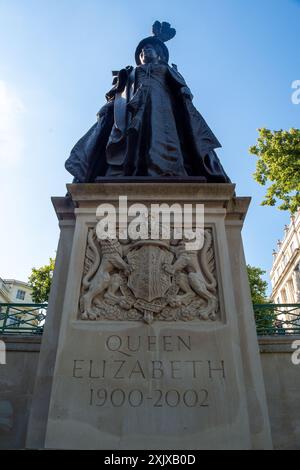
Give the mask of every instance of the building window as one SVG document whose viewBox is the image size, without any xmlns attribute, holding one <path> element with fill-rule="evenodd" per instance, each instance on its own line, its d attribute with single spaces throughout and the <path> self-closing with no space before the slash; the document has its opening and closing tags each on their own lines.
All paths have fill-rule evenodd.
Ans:
<svg viewBox="0 0 300 470">
<path fill-rule="evenodd" d="M 24 300 L 26 292 L 22 290 L 18 290 L 17 293 L 16 298 L 22 300 Z"/>
<path fill-rule="evenodd" d="M 284 288 L 281 292 L 281 295 L 283 303 L 287 303 L 287 296 L 286 291 Z"/>
<path fill-rule="evenodd" d="M 294 250 L 294 242 L 291 242 L 290 246 L 291 254 L 293 254 Z"/>
</svg>

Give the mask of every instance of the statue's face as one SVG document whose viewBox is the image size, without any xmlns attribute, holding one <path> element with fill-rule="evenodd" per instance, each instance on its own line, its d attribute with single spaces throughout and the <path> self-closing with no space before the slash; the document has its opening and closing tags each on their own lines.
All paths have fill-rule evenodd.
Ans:
<svg viewBox="0 0 300 470">
<path fill-rule="evenodd" d="M 150 44 L 145 44 L 141 51 L 140 55 L 140 59 L 142 64 L 153 63 L 158 63 L 159 59 L 159 56 L 154 46 Z"/>
</svg>

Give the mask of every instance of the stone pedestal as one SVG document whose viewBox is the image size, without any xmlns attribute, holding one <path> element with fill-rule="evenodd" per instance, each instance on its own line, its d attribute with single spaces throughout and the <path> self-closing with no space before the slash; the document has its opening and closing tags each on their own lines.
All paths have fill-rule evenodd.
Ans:
<svg viewBox="0 0 300 470">
<path fill-rule="evenodd" d="M 35 449 L 44 447 L 46 429 L 51 391 L 58 341 L 66 285 L 75 224 L 74 205 L 70 198 L 63 197 L 51 198 L 58 218 L 60 230 L 60 236 L 56 256 L 56 260 L 48 306 L 47 315 L 43 334 L 37 373 L 27 433 L 26 447 Z"/>
<path fill-rule="evenodd" d="M 181 183 L 108 183 L 68 185 L 74 203 L 76 221 L 69 264 L 67 261 L 51 296 L 48 321 L 53 327 L 46 329 L 36 388 L 37 399 L 29 430 L 28 445 L 48 448 L 75 449 L 263 449 L 272 447 L 263 380 L 240 232 L 250 199 L 234 197 L 234 186 L 229 184 L 204 184 L 193 181 Z M 120 243 L 113 245 L 100 244 L 95 233 L 97 206 L 105 202 L 118 206 L 119 195 L 127 195 L 128 205 L 139 202 L 149 207 L 153 203 L 205 204 L 205 228 L 204 247 L 197 253 L 184 251 L 180 242 L 171 245 L 167 241 Z M 46 369 L 53 368 L 58 330 L 59 334 L 51 394 Z M 43 403 L 40 396 L 44 384 L 48 390 Z M 61 270 L 62 254 L 58 252 L 57 269 Z M 46 433 L 44 443 L 33 437 Z M 41 421 L 36 417 L 39 407 L 43 410 Z"/>
</svg>

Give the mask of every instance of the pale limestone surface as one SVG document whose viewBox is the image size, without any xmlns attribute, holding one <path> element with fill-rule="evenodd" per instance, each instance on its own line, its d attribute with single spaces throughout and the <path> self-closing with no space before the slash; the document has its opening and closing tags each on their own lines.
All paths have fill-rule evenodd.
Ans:
<svg viewBox="0 0 300 470">
<path fill-rule="evenodd" d="M 55 267 L 49 299 L 46 319 L 44 328 L 43 339 L 37 372 L 33 398 L 28 427 L 26 444 L 28 448 L 41 448 L 44 446 L 46 427 L 55 361 L 57 348 L 59 331 L 66 284 L 75 223 L 74 214 L 74 207 L 72 201 L 68 198 L 53 198 L 52 201 L 59 221 L 60 231 L 60 235 L 56 257 Z"/>
<path fill-rule="evenodd" d="M 296 357 L 300 358 L 300 336 L 283 336 L 276 337 L 261 337 L 259 341 L 260 349 L 260 354 L 266 391 L 267 401 L 269 411 L 272 437 L 275 449 L 290 450 L 300 449 L 300 403 L 299 399 L 300 393 L 300 363 L 296 364 L 292 362 L 292 354 L 296 352 Z M 293 344 L 296 340 L 298 352 Z"/>
<path fill-rule="evenodd" d="M 31 405 L 34 387 L 34 382 L 37 369 L 41 338 L 37 335 L 35 336 L 7 335 L 5 336 L 0 336 L 0 340 L 4 342 L 6 347 L 6 364 L 0 364 L 0 449 L 11 449 L 24 448 L 25 444 L 26 432 Z"/>
<path fill-rule="evenodd" d="M 252 313 L 240 232 L 249 202 L 249 198 L 233 198 L 234 186 L 228 184 L 170 183 L 166 184 L 101 183 L 84 185 L 68 185 L 75 205 L 76 222 L 69 267 L 65 285 L 57 286 L 60 293 L 64 292 L 64 299 L 45 444 L 45 448 L 154 449 L 232 449 L 271 448 L 271 442 L 264 388 Z M 216 321 L 157 321 L 150 324 L 140 321 L 103 321 L 81 320 L 78 314 L 79 301 L 87 242 L 88 229 L 96 224 L 96 207 L 103 202 L 117 202 L 119 195 L 127 195 L 129 201 L 147 204 L 156 202 L 205 203 L 205 227 L 212 230 L 218 287 L 219 316 Z"/>
<path fill-rule="evenodd" d="M 300 408 L 299 401 L 300 379 L 300 365 L 294 365 L 291 360 L 291 354 L 295 351 L 292 347 L 293 340 L 299 340 L 300 336 L 259 337 L 260 354 L 266 391 L 274 449 L 299 449 L 300 441 Z M 2 337 L 0 339 L 5 341 L 7 345 L 7 362 L 5 366 L 1 365 L 0 396 L 0 437 L 0 449 L 17 449 L 24 448 L 29 411 L 33 405 L 32 397 L 41 339 L 40 337 Z M 77 367 L 81 364 L 89 372 L 89 364 L 77 363 Z M 8 423 L 9 427 L 1 427 L 1 422 Z M 169 348 L 169 341 L 165 338 L 165 345 Z M 150 348 L 154 347 L 150 339 Z M 93 363 L 92 376 L 95 371 Z M 134 343 L 130 345 L 134 349 Z M 159 343 L 162 348 L 163 343 Z"/>
</svg>

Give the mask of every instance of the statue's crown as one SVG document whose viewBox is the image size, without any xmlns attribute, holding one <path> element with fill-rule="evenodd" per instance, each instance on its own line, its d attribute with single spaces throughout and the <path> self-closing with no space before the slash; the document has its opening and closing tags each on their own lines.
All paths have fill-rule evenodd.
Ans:
<svg viewBox="0 0 300 470">
<path fill-rule="evenodd" d="M 169 53 L 168 49 L 164 43 L 169 40 L 173 38 L 176 34 L 176 30 L 171 27 L 170 23 L 164 22 L 155 21 L 152 27 L 152 36 L 147 37 L 142 40 L 138 45 L 135 52 L 135 58 L 137 65 L 140 65 L 140 53 L 145 44 L 151 44 L 158 45 L 161 51 L 162 59 L 167 63 L 169 59 Z"/>
</svg>

